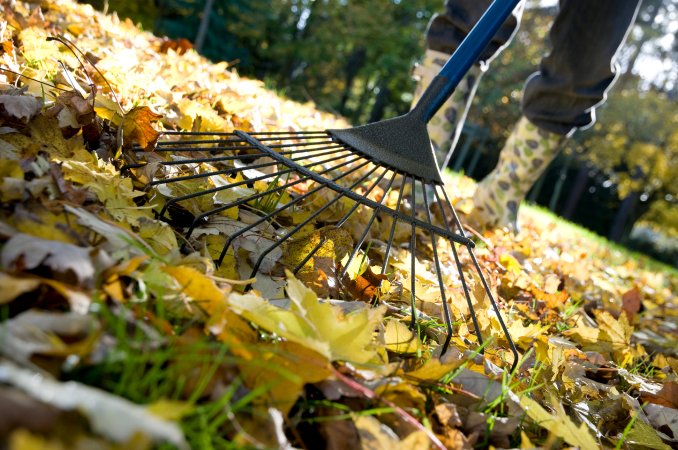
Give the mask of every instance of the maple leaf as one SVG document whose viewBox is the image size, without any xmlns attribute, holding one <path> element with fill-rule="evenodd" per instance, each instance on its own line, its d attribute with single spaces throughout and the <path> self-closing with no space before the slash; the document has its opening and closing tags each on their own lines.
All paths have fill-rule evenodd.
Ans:
<svg viewBox="0 0 678 450">
<path fill-rule="evenodd" d="M 563 407 L 555 396 L 551 396 L 551 403 L 555 409 L 555 414 L 551 414 L 538 403 L 525 395 L 519 397 L 510 392 L 511 397 L 518 402 L 527 415 L 537 424 L 555 435 L 561 438 L 570 445 L 576 446 L 583 450 L 594 450 L 600 448 L 599 444 L 589 433 L 584 424 L 576 425 L 567 415 Z"/>
<path fill-rule="evenodd" d="M 148 106 L 139 106 L 134 108 L 124 116 L 122 125 L 123 135 L 125 139 L 125 146 L 130 147 L 132 143 L 137 143 L 142 148 L 147 151 L 152 150 L 161 133 L 153 128 L 152 123 L 160 120 L 162 116 L 153 112 Z"/>
<path fill-rule="evenodd" d="M 345 314 L 340 308 L 319 301 L 315 293 L 298 280 L 288 270 L 287 274 L 288 280 L 287 292 L 292 304 L 289 311 L 277 307 L 260 297 L 252 294 L 244 295 L 232 293 L 227 301 L 232 309 L 261 328 L 314 350 L 331 360 L 341 360 L 356 363 L 366 363 L 376 357 L 377 353 L 373 341 L 374 329 L 381 319 L 385 308 L 364 308 Z"/>
</svg>

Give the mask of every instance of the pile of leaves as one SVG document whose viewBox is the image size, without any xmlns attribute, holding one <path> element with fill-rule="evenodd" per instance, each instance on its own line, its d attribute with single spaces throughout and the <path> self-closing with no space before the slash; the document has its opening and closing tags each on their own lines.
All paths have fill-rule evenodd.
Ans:
<svg viewBox="0 0 678 450">
<path fill-rule="evenodd" d="M 537 211 L 522 216 L 523 230 L 517 237 L 498 231 L 479 236 L 477 256 L 502 306 L 502 315 L 521 354 L 520 368 L 513 372 L 497 317 L 478 290 L 473 290 L 482 333 L 488 342 L 485 357 L 479 356 L 463 295 L 449 298 L 457 332 L 447 353 L 440 355 L 444 335 L 435 298 L 419 298 L 421 320 L 413 332 L 405 310 L 387 295 L 376 308 L 355 292 L 343 301 L 327 301 L 288 272 L 282 277 L 286 301 L 272 301 L 263 289 L 244 292 L 237 258 L 217 269 L 207 233 L 200 245 L 185 246 L 172 226 L 155 218 L 152 191 L 120 172 L 133 145 L 151 151 L 161 129 L 202 131 L 323 129 L 345 125 L 341 120 L 268 92 L 261 82 L 240 78 L 226 63 L 212 64 L 197 55 L 186 42 L 173 42 L 141 32 L 133 25 L 67 0 L 48 0 L 37 3 L 3 2 L 0 23 L 0 335 L 0 441 L 11 449 L 55 448 L 252 448 L 382 448 L 563 447 L 671 448 L 678 444 L 677 272 L 629 256 Z M 472 181 L 452 178 L 447 188 L 462 213 L 467 207 Z M 434 274 L 422 259 L 417 282 L 427 286 Z M 369 265 L 349 270 L 353 282 L 368 280 Z M 407 279 L 407 263 L 390 273 L 390 282 Z"/>
</svg>

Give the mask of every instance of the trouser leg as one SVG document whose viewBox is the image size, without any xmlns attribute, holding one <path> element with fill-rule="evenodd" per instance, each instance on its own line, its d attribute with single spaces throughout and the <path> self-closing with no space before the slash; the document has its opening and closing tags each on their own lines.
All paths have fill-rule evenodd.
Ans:
<svg viewBox="0 0 678 450">
<path fill-rule="evenodd" d="M 488 0 L 446 0 L 444 13 L 436 15 L 429 24 L 426 35 L 427 50 L 423 60 L 415 69 L 413 74 L 418 83 L 413 100 L 413 106 L 438 72 L 492 2 Z M 468 106 L 471 102 L 482 73 L 477 63 L 470 69 L 468 74 L 459 84 L 452 95 L 428 123 L 428 132 L 439 163 L 443 165 L 448 161 L 454 144 L 460 133 Z M 482 54 L 479 60 L 488 63 L 509 41 L 517 27 L 520 14 L 520 8 L 505 23 L 497 33 Z"/>
<path fill-rule="evenodd" d="M 515 127 L 501 152 L 497 166 L 478 186 L 474 195 L 474 210 L 470 219 L 477 227 L 486 228 L 507 226 L 517 232 L 518 207 L 533 184 L 542 174 L 559 152 L 564 137 L 577 128 L 593 124 L 595 106 L 604 100 L 606 92 L 614 80 L 614 58 L 635 17 L 640 0 L 561 0 L 560 11 L 550 31 L 552 50 L 542 61 L 539 71 L 528 79 L 524 90 L 522 107 L 524 116 Z"/>
<path fill-rule="evenodd" d="M 525 84 L 522 102 L 522 112 L 531 122 L 540 128 L 557 134 L 566 135 L 577 128 L 589 126 L 595 119 L 595 107 L 604 101 L 606 93 L 615 79 L 614 59 L 634 20 L 641 0 L 561 0 L 559 12 L 550 30 L 551 51 L 541 62 L 539 71 L 532 75 Z"/>
</svg>

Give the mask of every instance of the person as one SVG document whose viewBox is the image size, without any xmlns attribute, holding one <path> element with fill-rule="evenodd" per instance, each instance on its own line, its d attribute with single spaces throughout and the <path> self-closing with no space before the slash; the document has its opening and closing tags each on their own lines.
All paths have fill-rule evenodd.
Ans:
<svg viewBox="0 0 678 450">
<path fill-rule="evenodd" d="M 515 125 L 500 153 L 498 164 L 478 185 L 473 196 L 474 208 L 468 220 L 476 227 L 485 229 L 507 227 L 514 232 L 518 231 L 518 208 L 530 188 L 560 151 L 564 140 L 576 130 L 592 125 L 595 120 L 595 108 L 603 102 L 615 79 L 615 58 L 635 19 L 641 0 L 560 0 L 557 13 L 549 32 L 551 50 L 542 59 L 538 71 L 529 76 L 524 85 L 521 104 L 522 117 Z M 492 0 L 446 0 L 444 13 L 435 15 L 429 23 L 426 34 L 427 49 L 422 62 L 414 69 L 414 76 L 419 80 L 414 103 L 488 7 Z M 452 96 L 428 124 L 429 134 L 436 154 L 444 154 L 461 131 L 466 111 L 482 73 L 510 41 L 518 28 L 522 11 L 520 5 L 505 22 Z"/>
</svg>

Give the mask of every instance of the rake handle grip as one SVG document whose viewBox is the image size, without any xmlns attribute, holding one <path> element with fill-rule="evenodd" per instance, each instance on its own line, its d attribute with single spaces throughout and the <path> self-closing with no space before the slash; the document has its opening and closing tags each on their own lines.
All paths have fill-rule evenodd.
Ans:
<svg viewBox="0 0 678 450">
<path fill-rule="evenodd" d="M 433 80 L 413 109 L 412 113 L 421 118 L 426 124 L 430 120 L 452 94 L 463 77 L 476 61 L 504 22 L 521 0 L 495 0 L 483 15 Z"/>
</svg>

